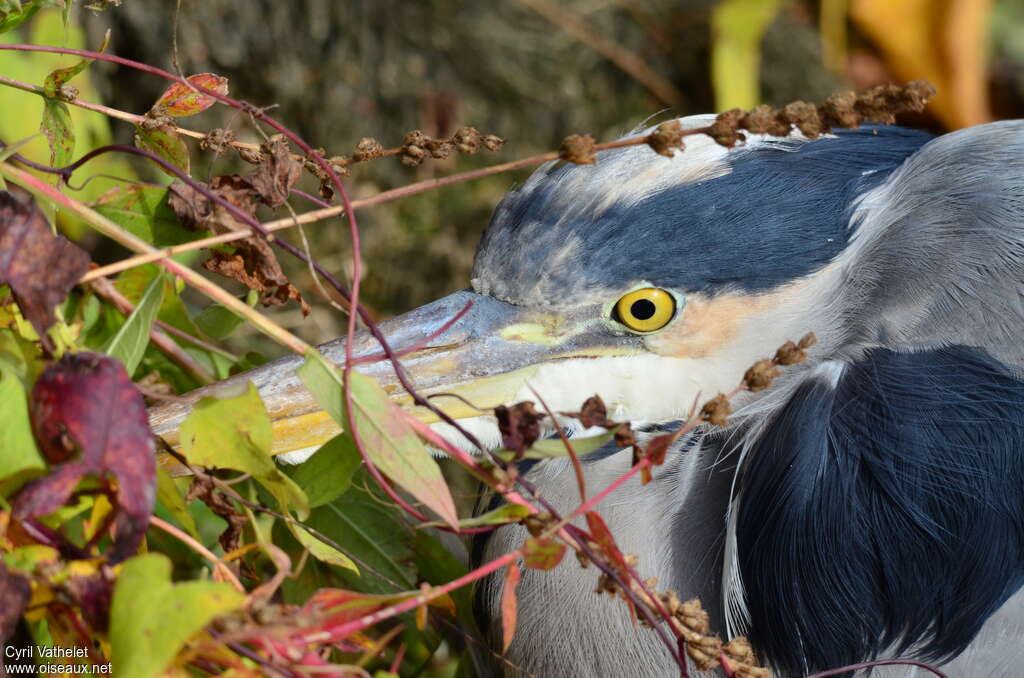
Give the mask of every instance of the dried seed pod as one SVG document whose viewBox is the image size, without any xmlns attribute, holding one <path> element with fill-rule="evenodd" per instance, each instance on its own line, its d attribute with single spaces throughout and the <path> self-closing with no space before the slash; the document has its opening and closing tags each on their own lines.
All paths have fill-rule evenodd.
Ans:
<svg viewBox="0 0 1024 678">
<path fill-rule="evenodd" d="M 773 359 L 777 365 L 788 366 L 798 363 L 806 359 L 806 354 L 804 350 L 791 341 L 787 341 L 786 343 L 779 347 Z"/>
<path fill-rule="evenodd" d="M 506 140 L 495 135 L 487 135 L 482 138 L 482 143 L 487 150 L 491 152 L 496 152 L 503 146 Z"/>
<path fill-rule="evenodd" d="M 779 376 L 779 372 L 774 362 L 768 358 L 757 362 L 747 370 L 744 376 L 744 381 L 748 390 L 754 392 L 762 390 L 770 386 L 775 377 Z"/>
<path fill-rule="evenodd" d="M 374 159 L 382 156 L 384 148 L 376 139 L 367 137 L 361 139 L 356 145 L 352 158 L 353 162 L 361 162 Z"/>
<path fill-rule="evenodd" d="M 745 135 L 739 130 L 741 122 L 745 116 L 744 112 L 738 108 L 729 110 L 719 114 L 716 118 L 715 122 L 709 127 L 707 134 L 715 141 L 722 146 L 729 147 L 735 146 L 739 142 L 745 139 Z"/>
<path fill-rule="evenodd" d="M 460 153 L 475 154 L 479 149 L 480 144 L 482 140 L 482 135 L 478 130 L 472 127 L 467 126 L 458 129 L 453 135 L 451 140 L 455 147 Z"/>
<path fill-rule="evenodd" d="M 263 154 L 260 150 L 247 147 L 238 147 L 238 153 L 241 159 L 246 162 L 252 164 L 260 164 L 263 158 Z"/>
<path fill-rule="evenodd" d="M 732 412 L 731 405 L 727 397 L 723 394 L 719 394 L 704 404 L 701 410 L 701 419 L 716 426 L 723 427 L 728 426 L 728 417 Z"/>
<path fill-rule="evenodd" d="M 652 133 L 648 135 L 647 142 L 652 149 L 659 154 L 668 157 L 673 157 L 675 150 L 685 150 L 684 137 L 683 130 L 681 124 L 677 119 L 659 124 Z"/>
<path fill-rule="evenodd" d="M 576 164 L 595 164 L 597 159 L 594 150 L 595 141 L 593 137 L 589 135 L 571 135 L 563 140 L 559 152 L 559 157 L 563 160 Z"/>
<path fill-rule="evenodd" d="M 199 142 L 200 148 L 204 150 L 211 150 L 218 154 L 224 153 L 231 143 L 235 141 L 236 135 L 232 130 L 221 128 L 216 128 L 207 133 Z"/>
<path fill-rule="evenodd" d="M 816 334 L 814 332 L 810 332 L 803 336 L 798 343 L 798 346 L 802 349 L 807 349 L 815 345 L 817 342 Z"/>
</svg>

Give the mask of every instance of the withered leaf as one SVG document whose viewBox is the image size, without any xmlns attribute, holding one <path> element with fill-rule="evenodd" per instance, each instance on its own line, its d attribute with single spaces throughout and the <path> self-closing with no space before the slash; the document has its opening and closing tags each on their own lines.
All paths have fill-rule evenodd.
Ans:
<svg viewBox="0 0 1024 678">
<path fill-rule="evenodd" d="M 64 300 L 71 289 L 88 269 L 90 259 L 88 254 L 65 238 L 53 234 L 44 216 L 31 197 L 24 191 L 13 186 L 7 191 L 0 191 L 0 283 L 8 284 L 15 299 L 22 312 L 36 330 L 45 349 L 53 351 L 52 343 L 45 331 L 54 323 L 53 309 Z"/>
<path fill-rule="evenodd" d="M 155 500 L 155 463 L 153 435 L 149 427 L 143 398 L 118 360 L 100 353 L 69 353 L 45 369 L 33 387 L 31 411 L 33 429 L 45 457 L 57 464 L 49 475 L 27 484 L 16 497 L 13 507 L 14 518 L 21 520 L 49 514 L 65 504 L 80 480 L 88 474 L 107 480 L 116 479 L 114 528 L 117 533 L 107 559 L 113 563 L 120 562 L 136 551 L 145 533 Z"/>
<path fill-rule="evenodd" d="M 276 135 L 261 147 L 262 157 L 258 169 L 244 178 L 258 194 L 263 202 L 271 207 L 277 207 L 285 203 L 289 196 L 292 187 L 302 176 L 302 163 L 292 158 L 286 138 L 282 135 Z"/>
<path fill-rule="evenodd" d="M 8 569 L 1 558 L 0 560 L 0 651 L 6 646 L 6 642 L 14 632 L 21 617 L 31 598 L 31 590 L 29 582 L 26 578 Z M 6 653 L 0 652 L 0 675 L 6 675 L 3 658 Z"/>
<path fill-rule="evenodd" d="M 494 411 L 502 437 L 502 443 L 504 447 L 515 452 L 520 455 L 537 440 L 540 434 L 539 422 L 547 415 L 536 412 L 532 402 L 527 401 L 508 406 L 497 406 Z"/>
<path fill-rule="evenodd" d="M 618 425 L 607 418 L 607 410 L 605 404 L 598 394 L 588 398 L 583 404 L 579 412 L 564 412 L 560 414 L 578 419 L 585 428 L 590 428 L 596 426 L 607 428 L 612 428 Z"/>
<path fill-rule="evenodd" d="M 281 305 L 292 299 L 299 300 L 304 314 L 308 314 L 309 308 L 296 288 L 289 283 L 269 243 L 260 236 L 256 235 L 231 243 L 236 250 L 232 255 L 214 250 L 212 258 L 204 262 L 204 267 L 211 271 L 232 278 L 261 293 L 261 302 L 264 306 Z M 247 230 L 248 226 L 240 221 L 227 209 L 185 183 L 175 182 L 170 187 L 169 205 L 187 229 L 206 228 L 218 233 Z M 208 189 L 254 219 L 259 196 L 246 178 L 238 175 L 221 175 L 213 178 Z"/>
<path fill-rule="evenodd" d="M 248 522 L 246 515 L 237 509 L 225 495 L 217 491 L 214 484 L 210 478 L 207 476 L 194 478 L 185 500 L 186 504 L 197 498 L 209 507 L 213 513 L 225 521 L 228 525 L 219 537 L 218 541 L 226 553 L 233 551 L 239 547 L 243 529 Z"/>
</svg>

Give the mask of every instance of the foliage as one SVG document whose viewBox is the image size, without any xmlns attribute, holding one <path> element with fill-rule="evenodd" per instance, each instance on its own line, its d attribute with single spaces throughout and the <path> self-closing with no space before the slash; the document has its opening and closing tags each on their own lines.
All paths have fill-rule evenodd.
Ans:
<svg viewBox="0 0 1024 678">
<path fill-rule="evenodd" d="M 599 590 L 624 598 L 631 614 L 674 635 L 667 649 L 677 659 L 764 676 L 740 641 L 723 645 L 699 619 L 700 602 L 681 603 L 643 580 L 600 516 L 598 503 L 635 475 L 646 483 L 670 445 L 699 425 L 725 425 L 732 395 L 769 386 L 779 368 L 800 360 L 811 336 L 755 365 L 733 392 L 712 398 L 680 427 L 640 446 L 626 423 L 611 421 L 598 397 L 563 415 L 607 431 L 579 442 L 540 437 L 548 416 L 526 402 L 493 410 L 505 446 L 483 461 L 451 445 L 399 406 L 376 381 L 356 371 L 352 354 L 336 364 L 274 320 L 277 306 L 307 314 L 310 298 L 325 297 L 374 330 L 373 314 L 312 255 L 269 232 L 347 214 L 355 280 L 359 280 L 358 228 L 342 179 L 365 162 L 395 156 L 407 167 L 500 148 L 504 140 L 469 127 L 432 137 L 413 131 L 392 149 L 367 138 L 347 158 L 320 152 L 261 110 L 230 97 L 228 78 L 209 72 L 183 78 L 135 61 L 122 64 L 169 83 L 141 115 L 99 106 L 88 76 L 108 55 L 77 51 L 85 38 L 70 17 L 71 0 L 0 0 L 0 34 L 17 29 L 39 43 L 67 44 L 61 64 L 27 46 L 0 52 L 0 71 L 18 92 L 0 126 L 0 370 L 0 641 L 83 649 L 79 665 L 113 664 L 115 674 L 142 678 L 165 675 L 431 676 L 472 673 L 464 636 L 474 636 L 471 584 L 487 576 L 504 577 L 501 648 L 515 638 L 520 570 L 574 565 L 567 551 L 600 570 Z M 146 407 L 265 362 L 257 352 L 230 352 L 220 343 L 241 329 L 256 330 L 303 357 L 296 375 L 340 430 L 299 467 L 280 466 L 273 457 L 273 418 L 260 390 L 244 377 L 197 400 L 171 441 L 154 437 Z M 561 150 L 447 178 L 452 183 L 554 160 L 591 163 L 609 146 L 642 145 L 672 157 L 688 134 L 706 134 L 731 147 L 748 131 L 798 128 L 811 137 L 831 126 L 889 119 L 897 112 L 921 109 L 927 88 L 887 88 L 798 108 L 728 111 L 706 128 L 685 131 L 669 122 L 626 142 L 602 144 L 577 134 Z M 632 450 L 635 462 L 626 474 L 588 499 L 582 481 L 580 505 L 562 517 L 515 472 L 521 459 L 580 458 L 611 442 Z M 735 70 L 752 71 L 759 38 L 780 4 L 775 3 L 746 28 L 751 3 L 721 4 L 715 29 L 742 44 L 742 60 L 716 74 L 724 100 L 755 103 L 754 81 L 725 83 Z M 438 535 L 442 531 L 471 536 L 519 523 L 532 535 L 511 552 L 470 571 Z M 431 449 L 442 452 L 505 502 L 469 518 Z M 242 143 L 226 128 L 200 132 L 183 127 L 189 117 L 228 108 L 258 129 L 263 143 Z M 99 268 L 90 263 L 96 251 L 57 234 L 81 235 L 83 225 L 134 253 Z M 301 293 L 278 258 L 279 250 L 291 255 L 317 277 Z M 254 167 L 214 175 L 209 160 L 231 148 Z M 133 145 L 116 145 L 98 112 L 129 124 Z M 426 179 L 369 199 L 379 201 L 429 192 L 437 183 Z M 154 169 L 174 178 L 171 186 L 135 181 L 125 156 L 155 177 Z M 324 209 L 295 218 L 291 202 L 297 196 L 321 202 Z M 92 176 L 115 174 L 114 185 L 92 186 Z M 454 659 L 434 666 L 442 647 Z M 212 278 L 192 270 L 199 257 Z M 418 407 L 434 407 L 413 391 Z"/>
</svg>

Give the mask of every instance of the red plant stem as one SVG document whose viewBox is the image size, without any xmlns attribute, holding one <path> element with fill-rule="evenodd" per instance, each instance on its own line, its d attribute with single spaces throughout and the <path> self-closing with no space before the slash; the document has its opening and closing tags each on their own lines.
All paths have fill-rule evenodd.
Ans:
<svg viewBox="0 0 1024 678">
<path fill-rule="evenodd" d="M 562 428 L 558 423 L 553 412 L 537 391 L 530 386 L 530 390 L 540 403 L 546 413 L 550 418 L 567 452 L 572 464 L 576 478 L 581 502 L 585 501 L 587 497 L 586 484 L 583 470 L 578 457 L 571 443 Z"/>
<path fill-rule="evenodd" d="M 923 669 L 933 674 L 939 678 L 950 678 L 944 673 L 937 668 L 925 663 L 919 661 L 907 659 L 889 659 L 887 660 L 880 660 L 868 661 L 820 672 L 807 676 L 807 678 L 826 678 L 831 676 L 835 676 L 852 671 L 879 666 L 896 665 L 903 665 L 912 666 Z"/>
<path fill-rule="evenodd" d="M 606 488 L 583 503 L 572 512 L 565 520 L 568 521 L 586 513 L 599 502 L 624 484 L 641 470 L 651 466 L 650 459 L 644 458 L 606 487 Z"/>
</svg>

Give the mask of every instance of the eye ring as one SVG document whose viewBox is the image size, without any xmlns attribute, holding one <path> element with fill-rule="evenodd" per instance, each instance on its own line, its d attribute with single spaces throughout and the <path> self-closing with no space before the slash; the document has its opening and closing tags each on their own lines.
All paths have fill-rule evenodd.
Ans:
<svg viewBox="0 0 1024 678">
<path fill-rule="evenodd" d="M 616 303 L 614 307 L 614 320 L 635 332 L 644 333 L 654 332 L 663 328 L 672 320 L 676 312 L 676 301 L 673 295 L 664 289 L 651 287 L 635 290 L 624 295 Z"/>
</svg>

